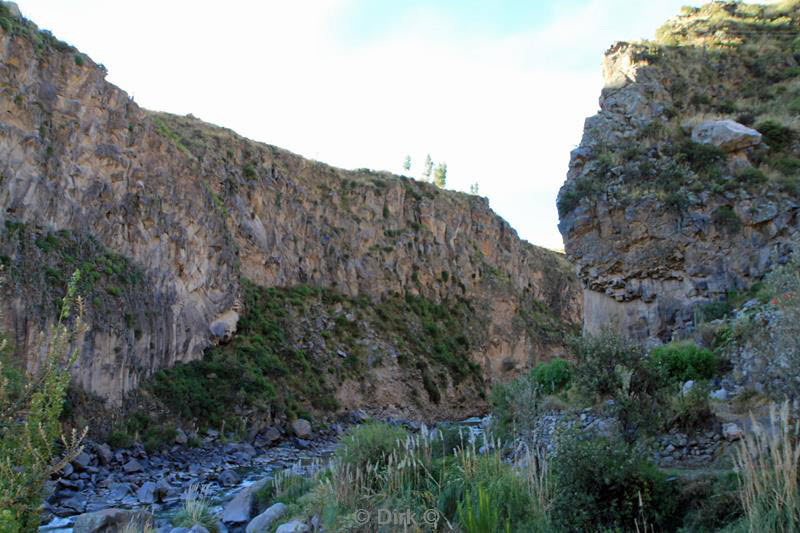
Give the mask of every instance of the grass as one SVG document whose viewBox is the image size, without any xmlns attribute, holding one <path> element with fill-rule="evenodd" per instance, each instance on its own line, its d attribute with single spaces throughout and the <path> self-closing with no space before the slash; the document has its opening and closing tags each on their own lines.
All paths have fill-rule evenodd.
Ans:
<svg viewBox="0 0 800 533">
<path fill-rule="evenodd" d="M 217 518 L 213 514 L 209 505 L 205 488 L 193 483 L 184 496 L 181 507 L 172 519 L 172 522 L 175 527 L 182 527 L 191 528 L 196 525 L 204 526 L 211 533 L 219 533 L 218 522 Z"/>
<path fill-rule="evenodd" d="M 765 533 L 785 533 L 800 530 L 800 495 L 798 491 L 798 480 L 800 461 L 800 443 L 797 418 L 791 419 L 788 401 L 778 408 L 773 404 L 770 411 L 770 430 L 751 420 L 755 431 L 746 433 L 736 450 L 735 461 L 739 477 L 739 491 L 745 515 L 738 529 L 742 531 Z"/>
</svg>

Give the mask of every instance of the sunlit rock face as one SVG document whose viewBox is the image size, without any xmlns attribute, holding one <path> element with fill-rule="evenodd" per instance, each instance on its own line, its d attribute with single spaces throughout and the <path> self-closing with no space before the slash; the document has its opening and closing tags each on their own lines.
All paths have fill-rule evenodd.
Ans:
<svg viewBox="0 0 800 533">
<path fill-rule="evenodd" d="M 53 300 L 63 293 L 63 282 L 52 269 L 71 266 L 97 272 L 85 289 L 95 295 L 85 306 L 90 328 L 74 371 L 77 382 L 87 390 L 116 403 L 158 369 L 199 358 L 210 343 L 226 342 L 235 333 L 241 310 L 239 302 L 242 276 L 264 286 L 317 285 L 376 301 L 390 293 L 416 293 L 435 301 L 462 298 L 470 301 L 486 330 L 481 344 L 473 347 L 473 359 L 484 367 L 487 383 L 505 377 L 509 368 L 517 369 L 563 351 L 563 340 L 542 340 L 528 324 L 526 314 L 535 307 L 566 323 L 577 323 L 582 313 L 578 282 L 564 256 L 528 244 L 479 197 L 450 191 L 385 173 L 340 170 L 240 136 L 194 118 L 152 113 L 138 107 L 122 90 L 105 81 L 105 70 L 81 53 L 28 27 L 28 34 L 0 29 L 0 198 L 3 254 L 14 273 L 6 287 L 4 318 L 19 354 L 29 354 L 28 366 L 35 367 L 42 352 L 37 333 L 51 324 L 55 316 Z M 30 265 L 30 275 L 22 275 L 14 265 Z"/>
<path fill-rule="evenodd" d="M 751 286 L 776 264 L 787 262 L 798 244 L 798 189 L 792 185 L 797 173 L 786 166 L 798 157 L 797 133 L 784 125 L 791 123 L 782 90 L 771 84 L 790 85 L 797 69 L 796 57 L 782 44 L 783 34 L 762 33 L 776 47 L 751 48 L 741 35 L 709 30 L 715 10 L 725 10 L 724 16 L 754 24 L 769 20 L 773 8 L 716 3 L 699 9 L 689 8 L 661 30 L 671 45 L 616 43 L 606 53 L 604 65 L 605 85 L 600 97 L 600 112 L 586 120 L 581 143 L 571 154 L 567 178 L 559 194 L 560 229 L 569 259 L 573 261 L 584 290 L 584 329 L 590 333 L 609 328 L 635 339 L 659 342 L 679 337 L 696 324 L 702 305 L 725 297 L 727 292 Z M 795 8 L 787 17 L 797 21 L 799 15 Z M 767 67 L 773 78 L 759 71 Z"/>
</svg>

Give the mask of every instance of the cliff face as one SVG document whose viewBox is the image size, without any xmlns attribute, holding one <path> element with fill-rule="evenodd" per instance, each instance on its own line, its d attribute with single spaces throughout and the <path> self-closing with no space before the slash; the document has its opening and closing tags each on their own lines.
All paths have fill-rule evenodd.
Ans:
<svg viewBox="0 0 800 533">
<path fill-rule="evenodd" d="M 375 303 L 408 293 L 434 302 L 457 299 L 469 301 L 483 333 L 466 355 L 480 366 L 487 383 L 511 370 L 561 351 L 562 339 L 538 335 L 534 317 L 542 315 L 567 326 L 579 320 L 581 306 L 576 282 L 566 261 L 557 254 L 527 244 L 479 198 L 384 173 L 340 170 L 246 138 L 194 118 L 152 113 L 140 108 L 121 90 L 105 81 L 103 67 L 4 9 L 0 16 L 0 211 L 4 223 L 0 246 L 8 271 L 5 318 L 19 354 L 35 353 L 37 333 L 55 317 L 53 300 L 63 293 L 66 276 L 74 267 L 83 270 L 82 291 L 87 300 L 87 319 L 92 325 L 74 375 L 82 388 L 116 403 L 156 370 L 199 358 L 210 344 L 229 342 L 243 313 L 242 278 L 264 287 L 318 286 Z"/>
<path fill-rule="evenodd" d="M 610 327 L 634 338 L 669 340 L 693 325 L 704 303 L 724 298 L 728 291 L 746 288 L 777 264 L 787 262 L 798 242 L 798 176 L 800 172 L 796 115 L 798 108 L 798 45 L 788 30 L 800 21 L 796 7 L 752 5 L 716 2 L 700 8 L 687 8 L 658 31 L 658 43 L 617 43 L 607 51 L 604 64 L 605 85 L 600 98 L 600 112 L 587 120 L 580 146 L 572 152 L 567 179 L 559 194 L 560 229 L 584 289 L 584 329 L 591 332 Z"/>
</svg>

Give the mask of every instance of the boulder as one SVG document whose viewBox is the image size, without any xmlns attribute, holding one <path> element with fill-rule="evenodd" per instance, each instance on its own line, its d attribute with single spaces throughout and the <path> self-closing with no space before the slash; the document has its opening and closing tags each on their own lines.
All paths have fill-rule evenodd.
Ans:
<svg viewBox="0 0 800 533">
<path fill-rule="evenodd" d="M 224 507 L 221 519 L 223 523 L 230 524 L 239 524 L 249 522 L 252 516 L 254 504 L 255 493 L 267 483 L 267 479 L 263 479 L 239 491 L 233 499 Z"/>
<path fill-rule="evenodd" d="M 99 460 L 102 465 L 107 465 L 111 462 L 113 458 L 113 454 L 110 447 L 106 444 L 97 444 L 94 448 Z"/>
<path fill-rule="evenodd" d="M 682 384 L 681 393 L 684 397 L 685 396 L 692 390 L 695 384 L 694 380 L 689 380 Z"/>
<path fill-rule="evenodd" d="M 275 521 L 285 514 L 286 510 L 285 504 L 281 503 L 276 503 L 250 521 L 246 528 L 246 533 L 259 533 L 268 529 L 272 524 Z"/>
<path fill-rule="evenodd" d="M 222 486 L 227 487 L 233 486 L 237 485 L 240 481 L 240 477 L 236 473 L 231 470 L 227 470 L 218 476 L 218 481 Z"/>
<path fill-rule="evenodd" d="M 133 511 L 115 508 L 110 508 L 94 512 L 82 514 L 76 518 L 73 528 L 73 533 L 108 533 L 120 530 L 128 523 L 135 520 L 140 523 L 151 522 L 153 518 L 151 514 L 143 511 Z"/>
<path fill-rule="evenodd" d="M 132 459 L 123 466 L 123 470 L 128 474 L 136 473 L 144 471 L 140 463 L 134 459 Z"/>
<path fill-rule="evenodd" d="M 725 423 L 722 427 L 722 433 L 724 438 L 729 441 L 734 441 L 740 439 L 744 436 L 743 430 L 735 423 Z"/>
<path fill-rule="evenodd" d="M 308 421 L 304 419 L 298 418 L 291 422 L 291 427 L 293 431 L 296 436 L 302 439 L 306 439 L 311 437 L 311 425 Z"/>
<path fill-rule="evenodd" d="M 178 428 L 176 430 L 175 443 L 181 445 L 185 445 L 188 441 L 188 436 L 182 429 Z"/>
<path fill-rule="evenodd" d="M 209 530 L 205 527 L 201 525 L 197 524 L 195 524 L 189 531 L 189 533 L 210 533 Z"/>
<path fill-rule="evenodd" d="M 701 123 L 693 128 L 692 133 L 692 140 L 697 143 L 714 145 L 728 152 L 733 152 L 745 149 L 760 144 L 763 136 L 757 131 L 732 120 L 709 120 Z"/>
<path fill-rule="evenodd" d="M 157 502 L 164 502 L 167 498 L 171 492 L 172 488 L 169 482 L 165 478 L 161 478 L 157 483 L 154 491 L 154 497 Z"/>
<path fill-rule="evenodd" d="M 719 401 L 727 401 L 728 397 L 727 389 L 721 388 L 711 392 L 709 395 L 711 399 Z"/>
<path fill-rule="evenodd" d="M 83 451 L 75 457 L 71 462 L 75 469 L 80 472 L 86 470 L 89 466 L 91 462 L 91 456 L 85 451 Z"/>
<path fill-rule="evenodd" d="M 264 431 L 263 436 L 265 440 L 271 443 L 280 440 L 281 434 L 279 430 L 273 426 L 271 426 Z"/>
<path fill-rule="evenodd" d="M 139 501 L 144 504 L 154 504 L 156 499 L 155 496 L 156 484 L 150 481 L 147 482 L 143 483 L 141 487 L 137 490 L 136 495 Z"/>
<path fill-rule="evenodd" d="M 284 524 L 280 526 L 276 529 L 275 533 L 305 533 L 309 531 L 309 527 L 303 522 L 299 520 L 291 520 L 293 521 Z"/>
</svg>

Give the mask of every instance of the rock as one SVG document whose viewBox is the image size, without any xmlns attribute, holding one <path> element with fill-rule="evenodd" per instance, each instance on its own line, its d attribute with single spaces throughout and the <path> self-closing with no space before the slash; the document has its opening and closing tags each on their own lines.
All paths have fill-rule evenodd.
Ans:
<svg viewBox="0 0 800 533">
<path fill-rule="evenodd" d="M 282 503 L 276 503 L 250 521 L 246 528 L 246 533 L 258 533 L 267 530 L 272 524 L 275 521 L 285 514 L 286 510 L 286 506 Z"/>
<path fill-rule="evenodd" d="M 188 436 L 187 435 L 181 428 L 177 428 L 176 433 L 175 439 L 174 439 L 176 444 L 183 445 L 187 444 L 188 440 Z"/>
<path fill-rule="evenodd" d="M 727 389 L 721 388 L 711 392 L 709 395 L 711 399 L 719 401 L 727 401 L 728 397 Z"/>
<path fill-rule="evenodd" d="M 164 478 L 161 478 L 156 485 L 154 492 L 154 495 L 156 502 L 164 502 L 167 498 L 171 492 L 172 488 L 168 481 Z"/>
<path fill-rule="evenodd" d="M 311 425 L 308 421 L 304 419 L 298 418 L 291 422 L 291 427 L 293 431 L 296 436 L 302 439 L 306 439 L 311 437 Z"/>
<path fill-rule="evenodd" d="M 60 475 L 66 478 L 72 475 L 75 469 L 74 469 L 73 465 L 69 463 L 64 466 L 65 467 L 61 470 Z"/>
<path fill-rule="evenodd" d="M 240 482 L 240 477 L 234 472 L 230 470 L 227 470 L 218 476 L 218 480 L 221 485 L 227 487 L 234 486 Z"/>
<path fill-rule="evenodd" d="M 745 126 L 732 120 L 709 120 L 701 123 L 693 128 L 692 133 L 692 140 L 697 143 L 714 145 L 728 152 L 733 152 L 745 149 L 760 144 L 762 137 L 761 133 L 751 128 Z"/>
<path fill-rule="evenodd" d="M 123 467 L 123 469 L 127 474 L 138 473 L 144 471 L 140 463 L 134 459 L 129 460 Z"/>
<path fill-rule="evenodd" d="M 189 528 L 181 527 L 176 527 L 178 528 L 173 528 L 169 530 L 169 533 L 189 533 L 190 529 Z"/>
<path fill-rule="evenodd" d="M 113 459 L 113 454 L 110 447 L 106 444 L 97 444 L 94 448 L 100 463 L 100 464 L 105 466 L 109 464 Z"/>
<path fill-rule="evenodd" d="M 291 520 L 293 521 L 284 524 L 280 526 L 276 529 L 275 533 L 306 533 L 309 531 L 309 527 L 303 522 L 299 520 Z"/>
<path fill-rule="evenodd" d="M 108 487 L 109 491 L 109 497 L 114 500 L 120 500 L 124 498 L 130 494 L 131 487 L 129 483 L 109 483 Z"/>
<path fill-rule="evenodd" d="M 83 451 L 71 462 L 75 469 L 79 471 L 85 471 L 89 466 L 91 462 L 91 456 L 85 451 Z"/>
<path fill-rule="evenodd" d="M 729 441 L 733 441 L 743 438 L 744 434 L 741 428 L 735 423 L 725 423 L 722 427 L 722 433 L 724 438 Z"/>
<path fill-rule="evenodd" d="M 691 391 L 695 384 L 694 380 L 689 380 L 682 384 L 681 393 L 684 397 L 685 396 Z"/>
<path fill-rule="evenodd" d="M 152 504 L 156 502 L 155 494 L 156 484 L 150 481 L 143 483 L 141 487 L 137 490 L 136 495 L 139 501 L 144 504 Z"/>
<path fill-rule="evenodd" d="M 221 518 L 223 523 L 230 524 L 236 524 L 249 522 L 252 516 L 254 501 L 254 496 L 257 491 L 267 483 L 268 479 L 263 479 L 239 491 L 233 499 L 224 507 Z"/>
<path fill-rule="evenodd" d="M 196 524 L 189 531 L 189 533 L 210 533 L 208 529 L 202 525 Z"/>
<path fill-rule="evenodd" d="M 263 434 L 264 439 L 271 443 L 280 440 L 281 436 L 280 432 L 277 428 L 270 426 Z"/>
<path fill-rule="evenodd" d="M 108 533 L 117 531 L 133 520 L 136 520 L 138 523 L 151 522 L 153 518 L 151 514 L 143 511 L 134 511 L 115 508 L 112 508 L 90 513 L 82 514 L 76 518 L 73 528 L 73 533 Z"/>
</svg>

